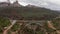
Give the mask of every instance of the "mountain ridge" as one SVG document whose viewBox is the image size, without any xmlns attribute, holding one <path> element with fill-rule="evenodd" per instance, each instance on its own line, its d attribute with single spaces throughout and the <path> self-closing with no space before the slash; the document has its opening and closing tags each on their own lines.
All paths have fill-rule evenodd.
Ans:
<svg viewBox="0 0 60 34">
<path fill-rule="evenodd" d="M 23 6 L 21 7 L 7 7 L 1 8 L 0 6 L 0 16 L 7 17 L 13 19 L 24 19 L 29 20 L 33 19 L 37 20 L 41 20 L 44 19 L 42 20 L 49 19 L 49 20 L 57 17 L 60 15 L 60 12 L 54 11 L 49 9 L 38 7 L 26 7 L 28 6 L 24 7 Z"/>
</svg>

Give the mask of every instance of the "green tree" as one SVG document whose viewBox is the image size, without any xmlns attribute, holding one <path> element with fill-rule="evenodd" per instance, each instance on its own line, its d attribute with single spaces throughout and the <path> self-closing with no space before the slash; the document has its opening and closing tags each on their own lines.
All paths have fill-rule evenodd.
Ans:
<svg viewBox="0 0 60 34">
<path fill-rule="evenodd" d="M 6 27 L 10 25 L 10 23 L 9 19 L 1 17 L 0 18 L 0 34 L 4 29 L 4 27 Z"/>
</svg>

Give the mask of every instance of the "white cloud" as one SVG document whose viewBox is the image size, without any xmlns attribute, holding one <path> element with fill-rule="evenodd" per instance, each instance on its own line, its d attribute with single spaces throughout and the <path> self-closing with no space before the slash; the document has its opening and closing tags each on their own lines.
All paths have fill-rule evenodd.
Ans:
<svg viewBox="0 0 60 34">
<path fill-rule="evenodd" d="M 46 7 L 52 9 L 59 9 L 60 11 L 60 0 L 19 0 L 19 3 L 24 6 L 29 5 L 27 4 L 32 4 L 37 6 Z M 16 0 L 11 0 L 11 4 L 12 3 Z M 8 1 L 6 0 L 0 0 L 1 1 Z M 57 6 L 58 6 L 58 7 L 57 8 Z"/>
<path fill-rule="evenodd" d="M 45 2 L 41 2 L 43 3 L 40 3 L 40 5 L 47 5 L 49 4 Z"/>
<path fill-rule="evenodd" d="M 60 0 L 25 0 L 21 1 L 24 2 L 32 4 L 38 6 L 45 7 L 56 10 L 60 10 Z M 58 7 L 57 8 L 57 6 L 58 6 Z"/>
<path fill-rule="evenodd" d="M 60 0 L 46 0 L 46 2 L 49 2 L 60 5 Z"/>
<path fill-rule="evenodd" d="M 4 2 L 8 0 L 0 0 L 0 2 Z"/>
<path fill-rule="evenodd" d="M 24 6 L 28 5 L 28 4 L 23 2 L 19 2 L 20 4 Z"/>
</svg>

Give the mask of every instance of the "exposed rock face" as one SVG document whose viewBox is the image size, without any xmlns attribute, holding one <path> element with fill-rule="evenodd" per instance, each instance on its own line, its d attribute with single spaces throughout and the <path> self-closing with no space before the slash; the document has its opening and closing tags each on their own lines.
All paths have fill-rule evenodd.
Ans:
<svg viewBox="0 0 60 34">
<path fill-rule="evenodd" d="M 12 5 L 9 1 L 7 2 L 2 2 L 0 3 L 0 7 L 6 7 L 9 6 L 18 7 L 22 6 L 17 2 L 19 1 L 15 1 Z"/>
<path fill-rule="evenodd" d="M 9 6 L 10 3 L 5 2 L 1 2 L 0 5 L 0 7 L 5 7 Z"/>
<path fill-rule="evenodd" d="M 33 5 L 29 4 L 25 7 L 30 7 L 37 8 L 39 6 L 35 6 Z"/>
<path fill-rule="evenodd" d="M 18 1 L 14 2 L 12 5 L 15 7 L 20 7 L 21 6 L 18 2 Z"/>
</svg>

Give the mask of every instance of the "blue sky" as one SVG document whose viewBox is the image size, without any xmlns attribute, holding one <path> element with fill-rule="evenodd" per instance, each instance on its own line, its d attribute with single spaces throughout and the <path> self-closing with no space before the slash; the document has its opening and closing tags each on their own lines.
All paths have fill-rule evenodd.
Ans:
<svg viewBox="0 0 60 34">
<path fill-rule="evenodd" d="M 25 6 L 29 4 L 30 4 L 42 7 L 49 8 L 55 10 L 60 10 L 60 0 L 18 0 L 21 5 Z M 0 0 L 0 2 L 6 2 L 8 0 Z M 10 0 L 12 4 L 15 0 Z"/>
</svg>

